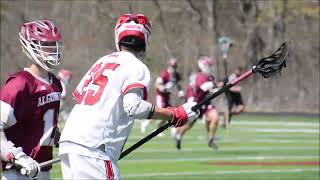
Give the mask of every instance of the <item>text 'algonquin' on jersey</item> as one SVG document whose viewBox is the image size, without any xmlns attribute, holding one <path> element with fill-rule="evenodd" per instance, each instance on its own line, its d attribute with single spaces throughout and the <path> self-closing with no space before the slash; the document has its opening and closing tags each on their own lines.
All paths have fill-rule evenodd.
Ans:
<svg viewBox="0 0 320 180">
<path fill-rule="evenodd" d="M 56 101 L 60 101 L 61 97 L 61 92 L 52 92 L 52 93 L 42 96 L 38 98 L 38 107 L 42 106 L 48 103 Z"/>
</svg>

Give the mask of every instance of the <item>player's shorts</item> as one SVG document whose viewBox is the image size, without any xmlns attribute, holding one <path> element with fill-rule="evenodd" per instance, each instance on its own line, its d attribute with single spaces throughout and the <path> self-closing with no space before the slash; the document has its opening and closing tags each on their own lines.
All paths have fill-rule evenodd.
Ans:
<svg viewBox="0 0 320 180">
<path fill-rule="evenodd" d="M 9 170 L 4 170 L 2 173 L 2 179 L 0 180 L 30 180 L 31 178 L 27 177 L 29 176 L 23 175 L 20 173 L 20 170 L 14 169 L 7 169 Z M 50 177 L 50 172 L 48 171 L 42 171 L 40 172 L 39 172 L 37 176 L 39 180 L 48 180 L 52 179 Z"/>
<path fill-rule="evenodd" d="M 63 177 L 63 179 L 98 179 L 115 180 L 119 180 L 120 178 L 119 170 L 116 163 L 114 161 L 110 160 L 104 160 L 90 157 L 76 154 L 62 154 L 60 155 L 61 159 L 61 166 Z"/>
<path fill-rule="evenodd" d="M 244 104 L 242 98 L 241 94 L 239 93 L 231 93 L 227 96 L 228 102 L 228 108 L 231 109 L 233 105 L 238 105 L 236 106 L 241 105 L 243 105 Z"/>
<path fill-rule="evenodd" d="M 204 116 L 202 115 L 205 115 L 212 111 L 212 110 L 216 110 L 216 107 L 214 105 L 210 104 L 208 105 L 203 105 L 200 109 L 200 114 L 198 118 L 200 119 Z M 188 125 L 193 126 L 196 121 L 193 121 L 193 122 Z M 208 120 L 207 118 L 206 120 Z"/>
<path fill-rule="evenodd" d="M 203 105 L 200 110 L 200 114 L 199 118 L 203 117 L 202 116 L 207 114 L 211 111 L 216 109 L 216 107 L 214 105 L 210 104 L 208 105 Z"/>
</svg>

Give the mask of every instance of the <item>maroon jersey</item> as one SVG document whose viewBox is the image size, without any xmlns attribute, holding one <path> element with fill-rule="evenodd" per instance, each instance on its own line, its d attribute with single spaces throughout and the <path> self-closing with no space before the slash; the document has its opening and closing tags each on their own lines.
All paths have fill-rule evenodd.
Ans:
<svg viewBox="0 0 320 180">
<path fill-rule="evenodd" d="M 181 89 L 179 85 L 178 84 L 181 79 L 181 77 L 179 73 L 177 72 L 170 73 L 166 70 L 161 71 L 159 78 L 160 77 L 163 81 L 163 83 L 164 85 L 170 82 L 173 83 L 174 86 L 178 86 L 177 87 L 179 91 Z M 169 97 L 170 99 L 170 92 L 166 91 L 161 91 L 158 89 L 156 89 L 156 96 L 157 105 L 164 108 L 170 106 Z"/>
<path fill-rule="evenodd" d="M 20 71 L 10 76 L 3 87 L 2 87 L 0 95 L 1 105 L 7 108 L 1 108 L 1 110 L 9 112 L 2 112 L 9 115 L 7 122 L 4 122 L 5 126 L 5 130 L 4 131 L 8 140 L 13 142 L 16 147 L 22 147 L 25 153 L 40 163 L 52 159 L 52 149 L 54 135 L 57 124 L 57 119 L 59 110 L 62 88 L 60 82 L 53 74 L 49 73 L 50 83 L 44 81 L 34 77 L 33 75 L 26 71 Z M 45 171 L 51 169 L 51 165 L 41 170 Z"/>
<path fill-rule="evenodd" d="M 207 82 L 211 82 L 210 81 L 214 83 L 214 76 L 212 75 L 208 75 L 202 72 L 198 72 L 196 75 L 196 77 L 195 84 L 193 90 L 194 88 L 194 94 L 195 102 L 199 102 L 206 97 L 209 93 L 209 91 L 204 91 L 200 88 L 201 86 L 202 85 Z M 200 117 L 205 113 L 209 112 L 210 111 L 215 108 L 215 107 L 210 104 L 210 102 L 206 103 L 208 104 L 203 105 L 200 109 Z"/>
<path fill-rule="evenodd" d="M 200 88 L 204 83 L 209 82 L 209 81 L 214 82 L 214 76 L 205 74 L 206 73 L 199 72 L 196 74 L 195 91 L 195 101 L 198 102 L 202 100 L 209 92 L 210 91 L 204 91 Z"/>
<path fill-rule="evenodd" d="M 195 87 L 191 85 L 188 85 L 186 89 L 185 102 L 187 102 L 189 98 L 194 98 L 195 96 Z"/>
</svg>

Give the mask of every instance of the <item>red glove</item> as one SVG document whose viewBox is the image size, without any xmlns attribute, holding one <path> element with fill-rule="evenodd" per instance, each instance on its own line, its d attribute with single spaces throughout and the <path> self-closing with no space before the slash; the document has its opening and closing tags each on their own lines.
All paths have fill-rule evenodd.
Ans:
<svg viewBox="0 0 320 180">
<path fill-rule="evenodd" d="M 178 106 L 180 107 L 169 107 L 168 109 L 172 112 L 173 116 L 172 120 L 171 121 L 172 124 L 176 127 L 180 127 L 187 123 L 188 121 L 188 116 L 183 106 Z"/>
</svg>

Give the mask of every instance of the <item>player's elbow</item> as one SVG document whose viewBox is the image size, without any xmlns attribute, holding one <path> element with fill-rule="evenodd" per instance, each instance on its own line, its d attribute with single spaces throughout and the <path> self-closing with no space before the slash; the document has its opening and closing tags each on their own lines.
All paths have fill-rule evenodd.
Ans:
<svg viewBox="0 0 320 180">
<path fill-rule="evenodd" d="M 135 94 L 131 93 L 124 95 L 123 105 L 124 111 L 126 114 L 128 116 L 135 119 L 147 119 L 152 111 L 153 107 L 154 108 L 152 104 L 146 101 L 145 101 Z"/>
</svg>

